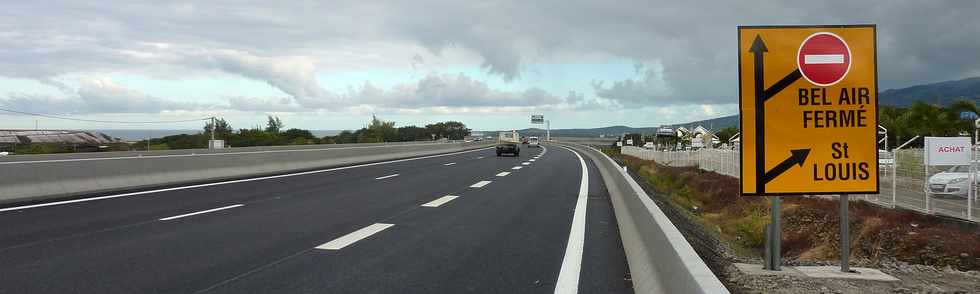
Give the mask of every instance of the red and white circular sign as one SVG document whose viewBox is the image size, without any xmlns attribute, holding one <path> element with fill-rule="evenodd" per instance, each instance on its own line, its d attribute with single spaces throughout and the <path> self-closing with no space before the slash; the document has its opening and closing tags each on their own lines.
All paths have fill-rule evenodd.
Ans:
<svg viewBox="0 0 980 294">
<path fill-rule="evenodd" d="M 846 76 L 850 68 L 851 62 L 851 52 L 847 44 L 842 38 L 835 34 L 827 32 L 819 32 L 811 35 L 802 42 L 798 51 L 797 61 L 799 69 L 803 77 L 812 83 L 819 86 L 830 86 L 839 82 Z"/>
</svg>

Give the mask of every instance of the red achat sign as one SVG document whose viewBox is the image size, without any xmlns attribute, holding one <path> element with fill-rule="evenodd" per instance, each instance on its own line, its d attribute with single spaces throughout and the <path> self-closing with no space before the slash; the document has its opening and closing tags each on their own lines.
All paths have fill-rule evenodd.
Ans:
<svg viewBox="0 0 980 294">
<path fill-rule="evenodd" d="M 827 32 L 818 32 L 807 37 L 801 44 L 798 53 L 797 59 L 798 67 L 803 77 L 812 83 L 818 86 L 830 86 L 842 80 L 847 74 L 850 68 L 851 62 L 851 54 L 850 49 L 847 44 L 842 38 L 835 34 Z"/>
</svg>

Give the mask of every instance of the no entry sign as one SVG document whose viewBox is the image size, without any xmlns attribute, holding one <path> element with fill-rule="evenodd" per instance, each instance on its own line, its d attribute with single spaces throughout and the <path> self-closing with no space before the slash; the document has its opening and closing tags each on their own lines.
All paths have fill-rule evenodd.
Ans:
<svg viewBox="0 0 980 294">
<path fill-rule="evenodd" d="M 847 74 L 851 65 L 851 52 L 846 42 L 840 37 L 835 34 L 827 32 L 821 32 L 810 35 L 800 45 L 797 55 L 797 62 L 802 76 L 815 85 L 820 86 L 830 86 L 842 80 Z"/>
</svg>

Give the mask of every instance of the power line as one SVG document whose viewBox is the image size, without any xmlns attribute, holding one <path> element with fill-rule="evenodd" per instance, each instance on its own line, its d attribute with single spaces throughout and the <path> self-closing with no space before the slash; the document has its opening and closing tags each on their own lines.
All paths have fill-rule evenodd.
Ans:
<svg viewBox="0 0 980 294">
<path fill-rule="evenodd" d="M 0 108 L 1 111 L 26 115 L 42 117 L 54 119 L 58 119 L 84 122 L 107 123 L 132 124 L 149 124 L 172 123 L 192 122 L 209 120 L 213 118 L 211 117 L 182 120 L 153 121 L 122 121 L 102 120 L 86 119 L 66 117 L 60 116 L 22 111 L 10 109 Z"/>
</svg>

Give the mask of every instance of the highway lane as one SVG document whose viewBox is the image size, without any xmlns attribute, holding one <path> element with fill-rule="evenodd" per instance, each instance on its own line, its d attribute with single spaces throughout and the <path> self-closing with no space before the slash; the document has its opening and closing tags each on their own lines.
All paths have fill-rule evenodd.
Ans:
<svg viewBox="0 0 980 294">
<path fill-rule="evenodd" d="M 366 292 L 379 293 L 467 292 L 484 293 L 553 292 L 562 265 L 581 178 L 578 160 L 572 152 L 553 146 L 541 158 L 522 166 L 537 150 L 526 150 L 520 158 L 496 158 L 490 149 L 422 159 L 256 181 L 251 181 L 53 206 L 0 212 L 0 221 L 7 225 L 0 236 L 0 293 L 184 293 L 205 292 L 250 293 Z M 624 280 L 626 267 L 614 220 L 597 172 L 593 170 L 589 179 L 589 205 L 579 288 L 611 293 L 630 291 Z M 315 249 L 375 224 L 389 225 L 362 238 L 348 238 L 339 250 Z M 480 188 L 470 187 L 482 181 L 491 181 Z M 440 201 L 434 208 L 421 205 Z"/>
</svg>

